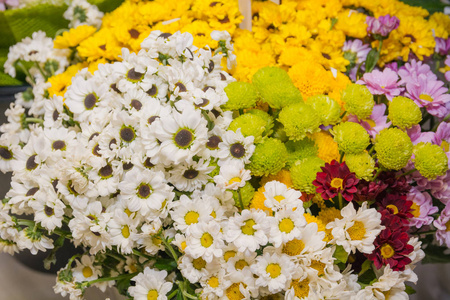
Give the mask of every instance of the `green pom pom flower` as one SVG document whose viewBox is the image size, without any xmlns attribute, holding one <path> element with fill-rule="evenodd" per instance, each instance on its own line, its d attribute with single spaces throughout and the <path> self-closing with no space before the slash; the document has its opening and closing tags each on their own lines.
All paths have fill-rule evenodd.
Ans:
<svg viewBox="0 0 450 300">
<path fill-rule="evenodd" d="M 409 137 L 406 133 L 401 130 L 397 128 L 390 128 L 382 130 L 376 137 L 375 142 L 375 149 L 379 163 L 384 167 L 388 169 L 395 170 L 399 170 L 404 167 L 405 167 L 412 155 L 413 145 Z"/>
<path fill-rule="evenodd" d="M 373 173 L 375 169 L 375 161 L 366 151 L 354 154 L 347 154 L 345 157 L 345 162 L 349 168 L 349 170 L 355 174 L 357 178 L 367 180 L 365 181 L 370 181 L 373 176 Z"/>
<path fill-rule="evenodd" d="M 288 156 L 287 167 L 289 168 L 294 165 L 296 161 L 303 159 L 307 157 L 317 156 L 318 150 L 316 146 L 314 141 L 308 138 L 302 139 L 304 140 L 293 142 L 295 141 L 289 141 L 285 143 L 288 152 Z"/>
<path fill-rule="evenodd" d="M 308 157 L 303 159 L 296 162 L 290 169 L 291 173 L 291 177 L 294 188 L 306 193 L 311 194 L 315 193 L 316 187 L 312 183 L 316 178 L 318 172 L 321 172 L 321 167 L 325 165 L 325 162 L 321 159 L 317 157 Z"/>
<path fill-rule="evenodd" d="M 255 143 L 260 141 L 266 129 L 267 124 L 265 120 L 254 114 L 247 113 L 238 117 L 231 122 L 228 129 L 235 132 L 239 127 L 244 137 L 251 136 L 255 136 Z"/>
<path fill-rule="evenodd" d="M 251 80 L 258 90 L 263 101 L 269 104 L 269 106 L 276 109 L 280 109 L 293 103 L 303 102 L 303 99 L 299 90 L 295 86 L 286 71 L 277 67 L 264 67 L 257 71 Z"/>
<path fill-rule="evenodd" d="M 308 98 L 307 104 L 311 106 L 318 114 L 320 119 L 321 124 L 326 126 L 330 125 L 334 125 L 340 122 L 340 115 L 341 107 L 336 101 L 325 95 L 316 95 Z"/>
<path fill-rule="evenodd" d="M 338 147 L 340 151 L 347 153 L 358 153 L 364 151 L 370 142 L 370 138 L 367 132 L 360 124 L 352 122 L 345 122 L 339 124 L 329 131 L 334 135 L 334 140 L 338 143 Z"/>
<path fill-rule="evenodd" d="M 389 112 L 388 117 L 392 122 L 393 125 L 397 126 L 402 129 L 410 128 L 414 125 L 418 124 L 422 119 L 422 114 L 418 105 L 413 102 L 415 101 L 405 97 L 399 96 L 393 98 L 389 106 Z"/>
<path fill-rule="evenodd" d="M 414 146 L 413 151 L 415 156 L 414 160 L 415 168 L 419 171 L 421 175 L 429 179 L 434 179 L 438 176 L 444 175 L 448 169 L 448 159 L 446 154 L 442 148 L 436 145 L 429 143 L 424 143 L 422 142 Z"/>
<path fill-rule="evenodd" d="M 272 132 L 272 130 L 274 126 L 274 120 L 271 115 L 264 111 L 259 109 L 252 109 L 248 111 L 247 112 L 247 113 L 256 115 L 257 116 L 266 121 L 266 127 L 265 131 L 263 135 L 265 136 L 269 136 Z"/>
<path fill-rule="evenodd" d="M 348 113 L 356 115 L 358 118 L 363 119 L 370 117 L 375 103 L 374 104 L 373 96 L 367 87 L 363 85 L 355 84 L 349 84 L 343 92 L 341 98 L 344 103 L 344 108 Z"/>
<path fill-rule="evenodd" d="M 224 89 L 228 97 L 228 101 L 222 106 L 224 110 L 236 110 L 248 108 L 253 107 L 256 103 L 259 97 L 258 92 L 256 88 L 253 84 L 245 82 L 230 82 Z"/>
<path fill-rule="evenodd" d="M 248 208 L 253 197 L 255 192 L 255 190 L 252 185 L 248 181 L 243 187 L 238 189 L 239 190 L 232 190 L 233 198 L 235 202 L 235 206 L 240 208 L 241 207 L 239 198 L 240 196 L 244 207 L 244 208 Z"/>
<path fill-rule="evenodd" d="M 279 115 L 278 121 L 283 124 L 286 135 L 292 140 L 296 141 L 301 140 L 306 137 L 306 133 L 311 133 L 318 132 L 320 124 L 320 119 L 316 111 L 311 107 L 303 103 L 296 103 L 282 109 Z"/>
<path fill-rule="evenodd" d="M 247 167 L 252 173 L 252 175 L 259 176 L 266 176 L 272 174 L 276 174 L 285 166 L 287 161 L 288 155 L 285 145 L 280 140 L 272 138 L 266 138 L 260 143 L 256 145 L 255 150 L 251 158 L 251 163 Z"/>
</svg>

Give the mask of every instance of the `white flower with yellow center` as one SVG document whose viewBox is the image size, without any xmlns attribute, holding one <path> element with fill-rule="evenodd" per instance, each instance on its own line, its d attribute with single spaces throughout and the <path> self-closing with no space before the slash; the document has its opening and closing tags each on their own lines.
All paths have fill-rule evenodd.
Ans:
<svg viewBox="0 0 450 300">
<path fill-rule="evenodd" d="M 297 267 L 293 275 L 291 280 L 287 283 L 286 287 L 285 300 L 316 300 L 323 299 L 320 294 L 320 288 L 317 284 L 316 277 L 309 274 L 302 268 L 306 267 Z"/>
<path fill-rule="evenodd" d="M 405 279 L 402 275 L 402 272 L 394 271 L 387 266 L 375 272 L 380 276 L 377 276 L 377 280 L 372 284 L 367 286 L 363 289 L 359 291 L 353 299 L 357 300 L 358 299 L 380 300 L 389 299 L 396 299 L 405 300 L 410 299 L 408 295 L 405 291 Z"/>
<path fill-rule="evenodd" d="M 201 257 L 197 258 L 193 258 L 189 255 L 185 255 L 179 259 L 178 263 L 178 267 L 182 274 L 184 278 L 188 279 L 191 283 L 195 283 L 204 278 L 208 278 L 213 274 L 218 272 L 222 268 L 218 260 L 212 260 L 209 264 Z"/>
<path fill-rule="evenodd" d="M 291 207 L 282 209 L 276 212 L 274 216 L 269 218 L 270 224 L 270 234 L 269 241 L 277 248 L 291 240 L 295 237 L 297 237 L 301 235 L 302 228 L 306 226 L 307 223 L 303 215 L 304 210 L 302 206 L 300 207 L 294 207 L 297 209 L 293 210 Z"/>
<path fill-rule="evenodd" d="M 81 257 L 81 261 L 77 260 L 75 260 L 76 264 L 76 267 L 72 269 L 72 272 L 73 276 L 77 282 L 88 281 L 94 280 L 102 276 L 101 269 L 103 268 L 100 266 L 94 266 L 95 258 L 95 256 L 84 255 Z"/>
<path fill-rule="evenodd" d="M 213 219 L 211 215 L 213 209 L 208 204 L 200 200 L 192 200 L 188 197 L 186 195 L 182 195 L 178 201 L 169 203 L 172 207 L 170 214 L 174 222 L 175 229 L 184 232 L 191 226 L 200 222 L 207 222 Z"/>
<path fill-rule="evenodd" d="M 194 225 L 189 228 L 189 234 L 187 237 L 186 244 L 185 253 L 195 258 L 202 257 L 205 261 L 209 263 L 215 258 L 221 257 L 223 253 L 222 249 L 224 245 L 223 237 L 221 232 L 221 228 L 218 222 L 212 221 L 207 223 L 205 222 L 198 223 Z"/>
<path fill-rule="evenodd" d="M 256 280 L 256 285 L 261 286 L 267 286 L 270 292 L 274 293 L 281 292 L 285 286 L 287 281 L 291 279 L 292 274 L 294 267 L 294 265 L 288 255 L 282 254 L 275 254 L 277 253 L 270 254 L 266 252 L 261 256 L 256 257 L 256 263 L 251 266 L 251 270 L 259 277 Z"/>
<path fill-rule="evenodd" d="M 227 300 L 241 300 L 245 299 L 258 298 L 259 294 L 258 287 L 255 283 L 255 279 L 253 275 L 250 270 L 236 272 L 227 274 L 225 283 L 224 284 L 224 295 L 220 299 Z"/>
<path fill-rule="evenodd" d="M 299 206 L 300 202 L 302 205 L 302 201 L 300 200 L 301 192 L 294 189 L 290 189 L 284 184 L 280 182 L 276 181 L 269 181 L 264 186 L 265 191 L 263 193 L 266 198 L 264 205 L 269 208 L 274 209 L 279 209 L 288 205 L 292 205 Z"/>
<path fill-rule="evenodd" d="M 224 292 L 225 274 L 226 274 L 224 269 L 220 269 L 218 273 L 213 274 L 209 277 L 201 278 L 200 283 L 202 287 L 201 294 L 202 292 L 202 299 L 216 299 L 223 296 Z"/>
<path fill-rule="evenodd" d="M 134 247 L 136 247 L 136 243 L 139 238 L 137 227 L 140 224 L 139 219 L 135 218 L 133 220 L 134 213 L 131 217 L 121 210 L 117 209 L 114 212 L 114 217 L 109 220 L 108 225 L 108 231 L 111 235 L 112 245 L 117 246 L 118 253 L 128 254 L 132 253 Z"/>
<path fill-rule="evenodd" d="M 237 190 L 245 185 L 247 181 L 251 179 L 250 170 L 246 170 L 243 162 L 239 161 L 232 161 L 227 164 L 220 167 L 219 175 L 214 176 L 214 181 L 217 185 L 219 187 L 223 189 Z"/>
<path fill-rule="evenodd" d="M 136 300 L 163 300 L 167 299 L 167 293 L 172 289 L 173 283 L 166 281 L 167 274 L 166 270 L 160 271 L 146 267 L 143 272 L 132 278 L 131 280 L 135 282 L 135 286 L 130 286 L 128 289 L 129 294 Z"/>
<path fill-rule="evenodd" d="M 232 217 L 230 217 L 226 226 L 223 226 L 225 239 L 228 243 L 232 243 L 237 247 L 239 251 L 249 254 L 257 250 L 259 247 L 268 244 L 268 238 L 269 224 L 265 212 L 258 210 L 251 210 L 245 209 L 240 214 L 236 214 Z"/>
<path fill-rule="evenodd" d="M 325 238 L 325 232 L 321 231 L 318 231 L 318 224 L 313 222 L 308 224 L 302 229 L 300 234 L 289 241 L 283 244 L 281 251 L 286 254 L 292 257 L 296 260 L 319 251 L 323 250 L 327 243 L 322 240 Z"/>
<path fill-rule="evenodd" d="M 251 271 L 250 266 L 255 263 L 255 259 L 257 255 L 257 253 L 250 253 L 250 255 L 246 255 L 245 253 L 239 252 L 237 250 L 229 249 L 228 250 L 224 250 L 224 258 L 226 262 L 226 269 L 228 273 L 238 272 Z"/>
<path fill-rule="evenodd" d="M 381 224 L 381 214 L 377 212 L 375 208 L 367 208 L 367 202 L 364 202 L 358 211 L 355 210 L 352 201 L 348 205 L 341 210 L 342 218 L 334 221 L 327 224 L 326 229 L 332 229 L 333 240 L 330 242 L 343 246 L 347 253 L 355 253 L 357 248 L 361 253 L 371 253 L 375 248 L 373 244 L 374 240 L 384 227 Z"/>
</svg>

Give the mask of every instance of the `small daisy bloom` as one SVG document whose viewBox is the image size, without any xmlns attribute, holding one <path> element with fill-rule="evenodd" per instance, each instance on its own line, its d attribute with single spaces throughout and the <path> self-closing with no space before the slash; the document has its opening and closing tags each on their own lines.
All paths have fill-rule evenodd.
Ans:
<svg viewBox="0 0 450 300">
<path fill-rule="evenodd" d="M 290 206 L 299 206 L 298 209 L 303 213 L 304 211 L 302 206 L 298 204 L 303 202 L 300 200 L 301 194 L 302 196 L 301 192 L 294 189 L 289 188 L 283 183 L 276 181 L 269 181 L 264 186 L 265 191 L 263 193 L 266 199 L 264 202 L 265 206 L 272 209 L 279 209 L 283 207 Z"/>
<path fill-rule="evenodd" d="M 77 282 L 87 281 L 91 281 L 96 279 L 103 274 L 101 272 L 102 267 L 100 266 L 94 266 L 95 258 L 95 256 L 83 255 L 80 261 L 79 260 L 75 260 L 76 264 L 76 267 L 72 269 L 72 272 L 73 276 Z"/>
<path fill-rule="evenodd" d="M 295 237 L 298 237 L 301 233 L 301 229 L 306 226 L 307 222 L 303 215 L 303 207 L 299 208 L 294 209 L 290 208 L 281 209 L 275 213 L 274 217 L 269 217 L 270 227 L 270 235 L 269 240 L 275 247 L 279 247 L 283 244 L 291 240 Z"/>
<path fill-rule="evenodd" d="M 195 258 L 202 257 L 207 263 L 211 262 L 214 258 L 221 257 L 223 253 L 222 248 L 224 247 L 224 243 L 219 223 L 213 221 L 208 223 L 204 222 L 198 223 L 194 225 L 189 228 L 189 234 L 187 237 L 186 244 L 185 253 Z"/>
<path fill-rule="evenodd" d="M 128 290 L 129 294 L 136 300 L 149 300 L 147 299 L 163 300 L 167 299 L 167 293 L 172 289 L 173 283 L 166 281 L 167 271 L 159 271 L 146 267 L 144 270 L 144 272 L 139 274 L 130 280 L 135 281 L 136 285 L 134 286 L 130 286 Z"/>
<path fill-rule="evenodd" d="M 244 166 L 243 162 L 237 161 L 233 161 L 229 163 L 220 167 L 219 175 L 214 177 L 214 181 L 220 188 L 225 189 L 236 190 L 244 186 L 247 181 L 251 179 L 250 170 L 246 170 Z"/>
<path fill-rule="evenodd" d="M 217 155 L 219 158 L 219 166 L 225 165 L 229 162 L 234 160 L 241 161 L 245 164 L 250 163 L 250 158 L 254 152 L 255 146 L 253 143 L 254 137 L 252 136 L 244 137 L 241 132 L 239 127 L 235 132 L 230 130 L 225 132 L 222 137 L 223 141 L 219 143 L 219 150 Z"/>
<path fill-rule="evenodd" d="M 285 286 L 287 281 L 291 279 L 292 273 L 293 273 L 294 265 L 288 256 L 283 254 L 280 255 L 275 253 L 271 254 L 265 253 L 261 256 L 257 256 L 256 263 L 251 266 L 252 271 L 259 277 L 256 280 L 256 284 L 259 286 L 267 286 L 270 292 L 274 293 L 281 292 Z"/>
</svg>

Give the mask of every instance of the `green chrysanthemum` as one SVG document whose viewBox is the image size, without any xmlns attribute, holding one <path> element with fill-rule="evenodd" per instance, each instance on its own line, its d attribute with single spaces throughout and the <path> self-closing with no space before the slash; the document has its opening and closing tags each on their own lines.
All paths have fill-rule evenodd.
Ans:
<svg viewBox="0 0 450 300">
<path fill-rule="evenodd" d="M 345 122 L 337 125 L 330 131 L 333 135 L 334 139 L 338 144 L 339 150 L 346 153 L 358 153 L 364 151 L 370 142 L 370 138 L 367 132 L 360 124 L 352 122 Z"/>
<path fill-rule="evenodd" d="M 235 207 L 241 207 L 239 197 L 241 197 L 242 202 L 244 206 L 244 208 L 248 208 L 253 197 L 255 192 L 255 190 L 252 185 L 248 181 L 243 187 L 238 189 L 239 190 L 232 190 L 233 198 L 235 202 Z"/>
<path fill-rule="evenodd" d="M 393 98 L 389 106 L 389 111 L 388 118 L 391 120 L 393 125 L 397 126 L 402 129 L 410 128 L 414 125 L 418 124 L 422 119 L 422 114 L 418 105 L 413 102 L 415 101 L 405 97 L 399 96 Z"/>
<path fill-rule="evenodd" d="M 295 141 L 289 141 L 285 143 L 288 152 L 288 156 L 287 167 L 289 168 L 294 165 L 295 162 L 304 158 L 313 156 L 317 156 L 318 150 L 316 146 L 314 141 L 308 138 L 302 139 L 304 140 L 293 142 Z"/>
<path fill-rule="evenodd" d="M 367 180 L 365 181 L 370 181 L 373 176 L 373 173 L 375 169 L 375 160 L 366 152 L 364 151 L 359 153 L 353 154 L 347 154 L 345 157 L 345 162 L 349 168 L 350 171 L 355 173 L 357 178 Z"/>
<path fill-rule="evenodd" d="M 295 86 L 286 71 L 277 67 L 264 67 L 257 71 L 251 80 L 258 90 L 263 101 L 269 104 L 269 106 L 276 109 L 280 109 L 286 106 L 303 101 L 300 91 Z"/>
<path fill-rule="evenodd" d="M 443 149 L 437 145 L 434 145 L 430 143 L 425 143 L 421 142 L 413 147 L 413 152 L 415 156 L 414 160 L 415 168 L 419 171 L 421 175 L 429 179 L 434 179 L 438 176 L 444 175 L 448 169 L 448 159 Z"/>
<path fill-rule="evenodd" d="M 344 107 L 347 112 L 356 115 L 359 119 L 364 119 L 368 118 L 371 114 L 375 103 L 374 104 L 373 96 L 367 87 L 363 85 L 355 84 L 349 84 L 343 92 L 341 98 L 344 103 Z"/>
<path fill-rule="evenodd" d="M 325 126 L 338 124 L 340 120 L 340 115 L 341 107 L 336 101 L 325 95 L 316 95 L 308 98 L 307 104 L 311 106 L 315 110 L 319 116 L 321 124 L 325 125 Z"/>
<path fill-rule="evenodd" d="M 274 124 L 274 119 L 266 112 L 262 110 L 258 109 L 252 109 L 246 112 L 257 116 L 266 121 L 266 126 L 265 131 L 263 135 L 265 136 L 269 136 L 272 132 Z"/>
<path fill-rule="evenodd" d="M 316 111 L 311 107 L 303 103 L 297 103 L 284 108 L 281 111 L 278 118 L 279 122 L 283 124 L 286 135 L 292 140 L 296 141 L 301 140 L 306 137 L 306 133 L 310 133 L 319 132 L 320 120 Z"/>
<path fill-rule="evenodd" d="M 375 142 L 375 149 L 379 163 L 383 166 L 388 169 L 395 170 L 399 170 L 405 166 L 408 162 L 412 155 L 413 145 L 409 137 L 406 133 L 401 130 L 397 128 L 390 128 L 382 130 L 376 137 Z"/>
<path fill-rule="evenodd" d="M 325 162 L 321 159 L 317 157 L 308 157 L 303 159 L 296 162 L 290 169 L 291 173 L 291 177 L 294 188 L 306 193 L 311 194 L 315 193 L 316 187 L 312 183 L 316 178 L 318 172 L 321 172 L 321 167 L 325 165 Z"/>
<path fill-rule="evenodd" d="M 256 103 L 259 97 L 258 92 L 256 88 L 253 84 L 246 82 L 230 82 L 224 89 L 227 95 L 228 100 L 223 106 L 223 110 L 236 110 L 248 108 L 253 107 Z"/>
<path fill-rule="evenodd" d="M 240 128 L 242 133 L 245 137 L 250 136 L 255 136 L 255 143 L 260 141 L 266 129 L 266 121 L 254 114 L 247 113 L 238 117 L 231 122 L 228 129 L 236 132 L 237 129 Z"/>
<path fill-rule="evenodd" d="M 259 176 L 265 176 L 278 173 L 286 164 L 288 156 L 288 154 L 285 146 L 280 140 L 272 138 L 267 138 L 260 143 L 256 145 L 255 150 L 251 158 L 251 163 L 247 167 L 252 173 L 252 175 Z"/>
</svg>

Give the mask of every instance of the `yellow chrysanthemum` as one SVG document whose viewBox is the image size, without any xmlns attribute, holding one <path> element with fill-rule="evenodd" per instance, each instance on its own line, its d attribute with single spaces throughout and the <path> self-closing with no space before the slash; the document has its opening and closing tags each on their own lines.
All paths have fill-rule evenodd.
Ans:
<svg viewBox="0 0 450 300">
<path fill-rule="evenodd" d="M 267 182 L 275 180 L 280 182 L 284 184 L 289 188 L 293 187 L 292 186 L 292 182 L 289 170 L 283 169 L 281 171 L 274 175 L 270 175 L 262 177 L 260 183 L 262 186 L 266 184 Z"/>
<path fill-rule="evenodd" d="M 81 25 L 73 28 L 68 31 L 63 32 L 63 34 L 56 37 L 54 41 L 54 49 L 64 49 L 76 46 L 96 32 L 98 30 L 93 26 L 85 25 Z"/>
<path fill-rule="evenodd" d="M 338 20 L 334 27 L 336 30 L 340 30 L 344 32 L 348 36 L 356 38 L 362 39 L 367 36 L 367 32 L 366 15 L 362 13 L 356 12 L 357 11 L 347 9 L 342 11 L 338 15 Z"/>
<path fill-rule="evenodd" d="M 51 87 L 48 88 L 49 98 L 55 95 L 60 96 L 64 96 L 67 89 L 67 87 L 71 85 L 72 77 L 74 77 L 78 71 L 82 69 L 88 65 L 85 63 L 80 63 L 73 65 L 69 66 L 64 72 L 53 76 L 48 79 L 48 82 L 51 83 Z"/>
<path fill-rule="evenodd" d="M 92 74 L 97 70 L 98 70 L 98 66 L 101 64 L 105 64 L 108 63 L 106 59 L 102 58 L 103 59 L 99 59 L 94 62 L 90 63 L 88 67 L 88 71 Z"/>
<path fill-rule="evenodd" d="M 312 138 L 318 148 L 318 157 L 325 161 L 329 163 L 333 160 L 339 160 L 340 155 L 339 154 L 338 146 L 331 135 L 324 131 L 323 131 L 312 134 Z"/>
<path fill-rule="evenodd" d="M 322 94 L 326 94 L 330 90 L 331 73 L 327 72 L 321 65 L 313 61 L 303 61 L 289 68 L 288 73 L 292 80 L 294 84 L 300 91 L 302 95 L 303 99 L 308 99 L 310 96 Z"/>
<path fill-rule="evenodd" d="M 190 32 L 193 36 L 194 40 L 193 44 L 199 48 L 202 48 L 208 45 L 212 48 L 217 48 L 218 42 L 212 39 L 210 35 L 214 28 L 211 28 L 208 22 L 201 20 L 197 20 L 189 24 L 182 29 L 182 32 Z"/>
<path fill-rule="evenodd" d="M 447 39 L 449 35 L 450 31 L 450 16 L 445 14 L 441 12 L 437 12 L 432 15 L 431 15 L 429 19 L 429 23 L 433 30 L 435 35 L 435 37 Z"/>
<path fill-rule="evenodd" d="M 317 217 L 324 225 L 326 228 L 326 225 L 330 222 L 334 221 L 336 218 L 341 219 L 342 217 L 340 212 L 341 211 L 337 209 L 332 207 L 330 208 L 322 208 Z M 325 231 L 326 235 L 324 240 L 328 242 L 332 240 L 333 239 L 332 230 L 333 229 L 325 229 Z"/>
<path fill-rule="evenodd" d="M 237 65 L 232 74 L 236 79 L 242 81 L 251 82 L 251 79 L 255 72 L 263 67 L 267 66 L 271 66 L 275 65 L 275 59 L 272 53 L 267 51 L 252 51 L 243 49 L 243 50 L 236 51 L 237 59 Z"/>
<path fill-rule="evenodd" d="M 343 57 L 342 45 L 341 47 L 336 47 L 328 43 L 330 41 L 322 41 L 316 40 L 310 44 L 310 49 L 313 54 L 315 54 L 314 61 L 320 64 L 327 69 L 333 68 L 342 72 L 346 72 L 346 66 L 351 63 Z"/>
<path fill-rule="evenodd" d="M 105 58 L 111 60 L 118 60 L 121 53 L 121 47 L 120 45 L 114 36 L 113 30 L 109 29 L 102 29 L 93 35 L 82 42 L 80 44 L 77 48 L 79 55 L 84 58 L 89 62 L 91 62 L 101 58 Z"/>
<path fill-rule="evenodd" d="M 326 227 L 322 221 L 316 217 L 308 213 L 304 213 L 304 217 L 305 217 L 307 223 L 316 223 L 318 226 L 318 231 L 321 231 L 326 232 Z M 328 239 L 327 234 L 324 239 L 325 240 L 327 240 Z"/>
<path fill-rule="evenodd" d="M 292 46 L 288 46 L 284 48 L 283 48 L 278 59 L 278 63 L 283 66 L 294 66 L 295 64 L 299 64 L 299 60 L 304 61 L 314 61 L 315 57 L 315 55 L 310 51 L 304 47 Z"/>
<path fill-rule="evenodd" d="M 263 193 L 265 192 L 265 190 L 264 186 L 261 186 L 254 194 L 253 198 L 251 201 L 249 208 L 252 209 L 252 208 L 257 209 L 262 209 L 260 210 L 271 212 L 272 210 L 264 205 L 264 200 L 265 202 L 266 198 Z"/>
</svg>

